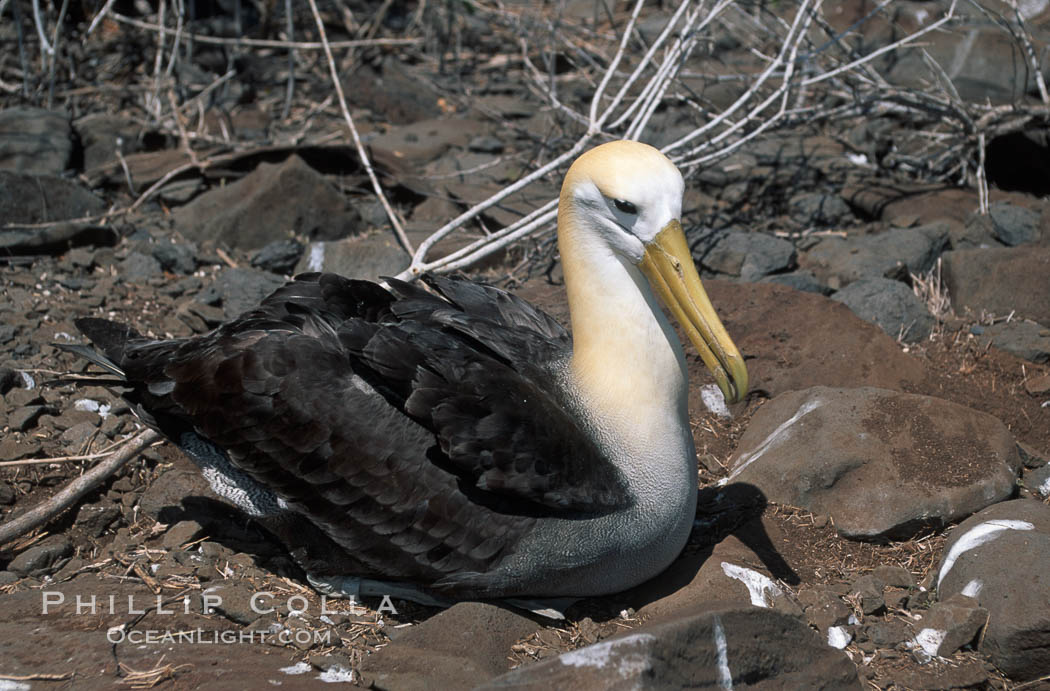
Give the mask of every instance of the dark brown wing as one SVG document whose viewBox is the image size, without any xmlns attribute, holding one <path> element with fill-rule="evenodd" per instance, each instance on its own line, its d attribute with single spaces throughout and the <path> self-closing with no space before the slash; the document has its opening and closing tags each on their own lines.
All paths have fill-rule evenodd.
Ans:
<svg viewBox="0 0 1050 691">
<path fill-rule="evenodd" d="M 128 396 L 175 440 L 188 428 L 224 449 L 233 464 L 267 487 L 365 564 L 386 577 L 428 581 L 459 572 L 485 573 L 512 550 L 538 517 L 591 515 L 625 507 L 632 501 L 622 478 L 560 399 L 548 369 L 535 358 L 565 352 L 569 336 L 549 317 L 520 301 L 498 297 L 503 292 L 444 278 L 435 284 L 450 301 L 398 283 L 396 296 L 371 283 L 315 274 L 303 276 L 276 292 L 257 309 L 203 337 L 182 341 L 150 342 L 94 319 L 77 323 L 123 371 L 135 390 Z M 486 304 L 487 296 L 497 295 L 497 308 Z"/>
</svg>

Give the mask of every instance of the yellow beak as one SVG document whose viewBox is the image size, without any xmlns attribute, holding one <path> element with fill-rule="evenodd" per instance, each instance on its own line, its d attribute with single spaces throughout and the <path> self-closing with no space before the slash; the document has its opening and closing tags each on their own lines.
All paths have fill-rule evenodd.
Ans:
<svg viewBox="0 0 1050 691">
<path fill-rule="evenodd" d="M 677 319 L 715 379 L 727 402 L 732 403 L 742 400 L 747 391 L 748 375 L 743 359 L 718 317 L 698 275 L 679 220 L 673 220 L 665 226 L 647 246 L 639 266 L 655 291 Z"/>
</svg>

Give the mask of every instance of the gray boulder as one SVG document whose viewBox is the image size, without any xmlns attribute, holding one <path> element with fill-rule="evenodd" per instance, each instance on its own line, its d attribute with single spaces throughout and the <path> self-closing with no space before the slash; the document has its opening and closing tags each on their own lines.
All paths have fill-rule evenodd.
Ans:
<svg viewBox="0 0 1050 691">
<path fill-rule="evenodd" d="M 699 259 L 702 267 L 716 273 L 739 278 L 745 281 L 755 281 L 762 277 L 775 272 L 788 269 L 795 263 L 795 249 L 791 242 L 765 234 L 732 231 L 722 235 L 709 252 Z"/>
<path fill-rule="evenodd" d="M 61 114 L 38 108 L 11 108 L 0 112 L 0 169 L 35 175 L 59 175 L 71 166 L 75 147 L 74 133 L 68 119 Z"/>
<path fill-rule="evenodd" d="M 942 277 L 947 288 L 955 311 L 962 314 L 966 309 L 977 315 L 982 311 L 1004 316 L 1014 312 L 1017 317 L 1030 319 L 1042 324 L 1050 324 L 1050 247 L 1027 247 L 1013 248 L 966 249 L 945 252 L 943 256 Z"/>
<path fill-rule="evenodd" d="M 731 459 L 728 481 L 753 484 L 774 502 L 801 507 L 818 514 L 830 515 L 840 535 L 860 539 L 908 537 L 923 529 L 957 521 L 992 503 L 1012 497 L 1021 463 L 1012 435 L 997 418 L 941 399 L 872 388 L 842 389 L 816 387 L 780 395 L 757 410 Z"/>
<path fill-rule="evenodd" d="M 996 347 L 1026 360 L 1037 363 L 1045 363 L 1050 361 L 1050 329 L 1033 321 L 1021 320 L 996 323 L 983 328 L 978 340 L 983 344 L 990 343 Z"/>
<path fill-rule="evenodd" d="M 1002 672 L 1015 681 L 1029 680 L 1050 674 L 1050 593 L 1050 506 L 1030 499 L 1019 499 L 993 505 L 967 519 L 954 528 L 946 544 L 936 577 L 938 598 L 943 601 L 960 593 L 973 598 L 989 613 L 981 649 Z"/>
<path fill-rule="evenodd" d="M 513 644 L 540 628 L 533 621 L 510 610 L 489 604 L 464 601 L 415 626 L 399 631 L 390 644 L 363 659 L 360 671 L 365 687 L 406 690 L 440 688 L 472 688 L 505 672 L 508 666 L 507 656 Z"/>
<path fill-rule="evenodd" d="M 363 223 L 360 216 L 334 186 L 296 155 L 279 164 L 262 163 L 255 171 L 235 183 L 212 189 L 174 212 L 176 226 L 185 237 L 200 243 L 224 243 L 232 247 L 248 250 L 260 248 L 274 241 L 287 238 L 289 232 L 312 239 L 329 240 L 346 237 L 362 231 Z"/>
<path fill-rule="evenodd" d="M 928 271 L 941 253 L 947 247 L 951 223 L 937 222 L 913 228 L 897 228 L 873 235 L 840 237 L 826 236 L 799 257 L 800 268 L 812 271 L 818 278 L 836 290 L 862 278 L 906 278 L 908 272 L 917 273 Z"/>
<path fill-rule="evenodd" d="M 755 607 L 708 605 L 706 609 L 691 609 L 672 620 L 634 630 L 629 633 L 562 654 L 557 658 L 520 667 L 477 688 L 490 690 L 503 689 L 529 690 L 570 689 L 798 688 L 815 689 L 861 689 L 855 666 L 844 653 L 828 646 L 820 635 L 797 617 Z"/>
<path fill-rule="evenodd" d="M 902 282 L 884 278 L 870 278 L 853 282 L 833 295 L 832 299 L 843 303 L 862 319 L 876 324 L 892 337 L 911 343 L 924 340 L 929 337 L 936 322 L 923 302 Z"/>
</svg>

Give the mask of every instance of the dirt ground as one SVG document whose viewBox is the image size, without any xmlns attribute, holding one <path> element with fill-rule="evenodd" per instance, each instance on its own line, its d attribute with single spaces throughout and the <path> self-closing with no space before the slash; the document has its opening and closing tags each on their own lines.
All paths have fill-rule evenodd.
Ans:
<svg viewBox="0 0 1050 691">
<path fill-rule="evenodd" d="M 36 546 L 57 545 L 56 556 L 29 575 L 0 584 L 0 689 L 178 688 L 315 688 L 319 680 L 361 685 L 360 664 L 406 629 L 430 620 L 441 611 L 405 602 L 324 600 L 307 584 L 304 575 L 269 535 L 215 501 L 193 464 L 169 443 L 158 443 L 45 525 L 0 547 L 0 567 Z M 225 246 L 199 248 L 200 268 L 191 275 L 165 271 L 143 279 L 126 279 L 117 271 L 146 231 L 183 241 L 172 229 L 173 198 L 153 200 L 116 221 L 117 243 L 3 257 L 0 268 L 4 323 L 2 347 L 5 429 L 0 445 L 0 523 L 46 501 L 115 446 L 115 441 L 142 427 L 114 393 L 99 387 L 48 386 L 48 381 L 84 370 L 84 364 L 50 344 L 77 338 L 72 319 L 101 312 L 156 336 L 178 327 L 183 335 L 222 316 L 209 312 L 186 314 L 184 290 L 203 295 L 223 269 L 251 265 L 250 252 Z M 929 582 L 945 540 L 944 528 L 901 542 L 871 543 L 843 540 L 828 517 L 750 497 L 724 498 L 714 489 L 754 411 L 776 392 L 772 376 L 725 420 L 706 412 L 698 388 L 711 382 L 697 356 L 690 355 L 692 417 L 701 489 L 699 516 L 708 528 L 695 531 L 678 567 L 733 536 L 759 527 L 778 538 L 765 553 L 771 569 L 791 593 L 816 585 L 846 595 L 856 579 L 882 565 L 902 566 L 921 584 Z M 347 146 L 323 148 L 346 137 L 321 60 L 312 58 L 296 92 L 299 121 L 281 116 L 283 51 L 238 56 L 267 88 L 200 118 L 206 133 L 194 146 L 217 159 L 190 176 L 193 184 L 221 186 L 259 164 L 296 151 L 328 172 L 354 200 L 371 200 L 369 184 Z M 909 357 L 909 372 L 883 372 L 905 391 L 936 396 L 991 414 L 1034 454 L 1050 453 L 1047 391 L 1031 384 L 1050 375 L 1050 369 L 978 343 L 972 317 L 948 317 L 923 343 L 896 346 Z M 473 73 L 449 73 L 442 61 L 414 53 L 404 61 L 419 72 L 381 82 L 382 66 L 404 55 L 374 49 L 351 97 L 356 110 L 371 108 L 375 118 L 361 122 L 363 132 L 376 132 L 412 117 L 478 114 L 523 89 L 506 82 L 489 35 L 469 23 L 456 50 L 470 48 Z M 76 46 L 77 58 L 98 72 L 61 86 L 59 93 L 79 116 L 89 112 L 128 113 L 147 120 L 137 104 L 148 74 L 131 52 L 148 50 L 153 34 L 129 38 L 111 22 L 97 39 Z M 536 619 L 537 631 L 511 644 L 504 656 L 506 670 L 571 650 L 646 623 L 639 611 L 654 598 L 645 585 L 631 592 L 574 604 L 563 623 Z M 971 650 L 924 664 L 908 651 L 853 642 L 847 649 L 868 688 L 1021 688 Z M 715 281 L 712 294 L 731 334 L 741 333 L 744 353 L 780 353 L 785 365 L 789 350 L 821 331 L 823 308 L 789 314 L 782 324 L 749 320 L 747 288 Z M 567 313 L 557 271 L 549 234 L 473 275 L 511 287 L 564 322 Z M 417 210 L 412 237 L 459 211 L 463 199 L 437 198 L 395 159 L 380 170 L 397 206 Z M 156 181 L 185 161 L 186 136 L 169 123 L 149 129 L 148 152 Z M 776 204 L 756 193 L 755 201 L 734 207 L 703 197 L 696 225 L 723 212 L 752 213 L 740 222 L 757 227 L 777 226 Z M 220 141 L 223 125 L 236 122 L 242 143 L 259 130 L 274 140 L 309 120 L 311 147 L 252 145 L 248 154 Z M 76 181 L 104 193 L 108 204 L 128 210 L 137 196 L 127 191 L 118 165 L 107 173 L 81 174 Z M 925 606 L 914 590 L 899 590 L 901 606 L 866 619 L 909 625 Z M 855 363 L 822 363 L 818 384 L 851 377 Z M 209 588 L 228 593 L 226 609 L 203 612 Z M 243 607 L 248 595 L 263 592 L 274 610 L 262 613 Z M 76 403 L 86 398 L 110 406 L 104 415 Z M 13 420 L 30 409 L 35 417 L 16 431 Z M 428 70 L 438 75 L 424 86 L 410 77 Z M 17 96 L 7 95 L 3 106 L 23 105 Z M 763 356 L 762 365 L 775 370 L 778 360 Z M 432 94 L 436 82 L 449 97 Z M 513 123 L 522 132 L 537 125 Z M 963 194 L 976 205 L 974 189 Z"/>
</svg>

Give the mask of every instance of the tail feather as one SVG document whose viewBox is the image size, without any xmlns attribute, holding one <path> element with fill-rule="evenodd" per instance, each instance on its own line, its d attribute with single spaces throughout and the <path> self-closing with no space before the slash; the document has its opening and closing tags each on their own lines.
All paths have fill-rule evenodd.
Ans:
<svg viewBox="0 0 1050 691">
<path fill-rule="evenodd" d="M 60 343 L 55 343 L 51 344 L 62 350 L 76 355 L 104 369 L 108 372 L 124 380 L 126 376 L 124 371 L 114 362 L 91 347 L 85 345 Z M 67 383 L 64 379 L 61 383 Z"/>
<path fill-rule="evenodd" d="M 127 325 L 99 318 L 89 318 L 76 318 L 73 323 L 105 356 L 104 360 L 108 360 L 108 365 L 93 358 L 82 352 L 77 353 L 109 370 L 124 373 L 116 365 L 124 360 L 125 351 L 130 341 L 143 339 L 141 335 Z"/>
</svg>

